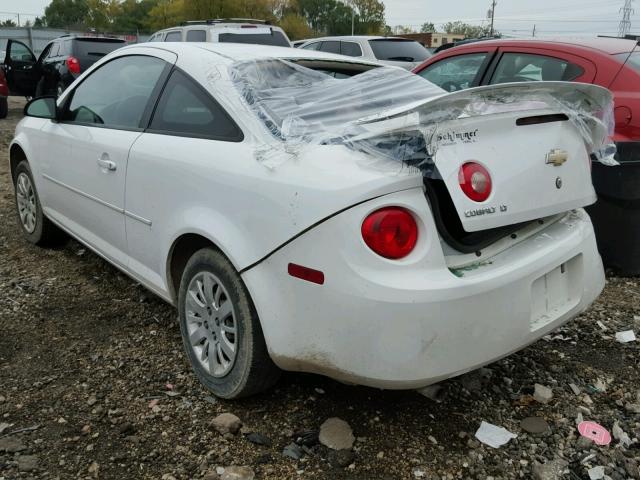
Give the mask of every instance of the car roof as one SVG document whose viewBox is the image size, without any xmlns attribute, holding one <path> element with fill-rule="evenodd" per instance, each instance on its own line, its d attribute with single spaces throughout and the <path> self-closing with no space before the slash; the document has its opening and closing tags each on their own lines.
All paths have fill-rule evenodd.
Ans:
<svg viewBox="0 0 640 480">
<path fill-rule="evenodd" d="M 169 42 L 155 43 L 148 43 L 132 45 L 121 49 L 119 51 L 130 51 L 138 47 L 155 48 L 173 52 L 179 56 L 183 53 L 193 52 L 197 50 L 206 50 L 219 55 L 222 63 L 230 64 L 236 61 L 258 60 L 271 58 L 323 60 L 338 61 L 346 63 L 356 63 L 380 66 L 380 64 L 357 58 L 317 51 L 294 48 L 254 44 L 195 42 Z"/>
<path fill-rule="evenodd" d="M 163 32 L 180 30 L 195 29 L 199 30 L 208 29 L 213 29 L 242 25 L 252 25 L 258 28 L 271 28 L 280 31 L 284 31 L 281 27 L 267 23 L 254 23 L 237 21 L 239 22 L 228 22 L 206 23 L 193 23 L 185 25 L 179 25 L 172 27 L 168 27 L 154 32 L 154 34 Z"/>
<path fill-rule="evenodd" d="M 377 40 L 384 39 L 401 40 L 405 40 L 409 41 L 411 39 L 406 39 L 401 37 L 387 36 L 388 37 L 382 36 L 375 36 L 356 35 L 352 36 L 333 36 L 321 37 L 310 39 L 308 39 L 309 42 L 321 40 L 338 40 L 347 41 L 352 40 L 350 41 L 359 40 Z"/>
<path fill-rule="evenodd" d="M 449 52 L 461 50 L 489 44 L 497 46 L 504 46 L 527 47 L 535 46 L 539 47 L 550 46 L 570 46 L 592 50 L 597 50 L 605 54 L 611 55 L 621 53 L 631 52 L 639 42 L 630 39 L 618 38 L 596 37 L 594 38 L 559 38 L 537 39 L 522 39 L 518 40 L 504 39 L 499 39 L 485 40 L 466 44 L 453 47 L 444 51 Z"/>
</svg>

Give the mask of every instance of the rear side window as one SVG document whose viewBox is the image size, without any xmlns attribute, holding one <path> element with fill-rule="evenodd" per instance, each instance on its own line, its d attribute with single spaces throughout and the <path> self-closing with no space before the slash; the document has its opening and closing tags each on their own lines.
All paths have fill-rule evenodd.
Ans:
<svg viewBox="0 0 640 480">
<path fill-rule="evenodd" d="M 105 64 L 90 74 L 74 91 L 70 102 L 64 116 L 65 122 L 84 124 L 121 129 L 138 129 L 152 93 L 167 64 L 158 58 L 138 55 L 134 56 L 119 57 Z"/>
<path fill-rule="evenodd" d="M 51 46 L 51 48 L 47 56 L 47 58 L 57 57 L 60 53 L 59 54 L 60 48 L 60 44 L 56 42 L 54 42 Z"/>
<path fill-rule="evenodd" d="M 427 49 L 417 42 L 412 40 L 392 39 L 377 39 L 368 41 L 376 58 L 379 60 L 393 61 L 420 62 L 430 58 L 431 55 Z"/>
<path fill-rule="evenodd" d="M 360 45 L 354 42 L 341 42 L 341 54 L 347 56 L 358 57 L 362 56 L 362 51 Z"/>
<path fill-rule="evenodd" d="M 340 54 L 340 42 L 336 41 L 323 41 L 320 50 L 324 52 L 331 53 Z"/>
<path fill-rule="evenodd" d="M 640 51 L 635 51 L 630 54 L 628 53 L 618 54 L 617 56 L 622 62 L 626 61 L 626 66 L 630 67 L 640 73 Z"/>
<path fill-rule="evenodd" d="M 242 133 L 235 123 L 215 100 L 203 89 L 185 74 L 178 70 L 174 70 L 164 89 L 150 125 L 149 131 L 155 133 L 230 141 L 241 141 L 243 137 Z"/>
<path fill-rule="evenodd" d="M 186 41 L 189 42 L 205 42 L 206 40 L 206 31 L 204 30 L 189 30 L 188 32 L 187 30 Z"/>
<path fill-rule="evenodd" d="M 465 89 L 472 86 L 487 57 L 487 52 L 460 55 L 447 58 L 430 65 L 417 73 L 422 77 L 449 92 L 452 92 Z"/>
<path fill-rule="evenodd" d="M 168 42 L 180 42 L 181 40 L 181 32 L 179 31 L 173 31 L 166 34 L 165 41 Z"/>
<path fill-rule="evenodd" d="M 163 34 L 162 33 L 158 33 L 154 35 L 149 39 L 149 42 L 161 42 Z"/>
<path fill-rule="evenodd" d="M 319 50 L 320 46 L 321 46 L 321 42 L 315 42 L 311 43 L 300 48 L 307 50 Z"/>
<path fill-rule="evenodd" d="M 505 53 L 502 56 L 491 79 L 491 84 L 534 81 L 570 81 L 574 80 L 583 74 L 584 70 L 579 66 L 558 58 L 541 55 L 517 53 Z"/>
<path fill-rule="evenodd" d="M 111 52 L 126 45 L 125 41 L 117 39 L 101 39 L 79 38 L 73 39 L 74 49 L 74 56 L 81 58 L 90 58 L 94 62 Z"/>
<path fill-rule="evenodd" d="M 261 33 L 251 34 L 241 33 L 243 34 L 231 33 L 220 33 L 218 37 L 219 42 L 224 43 L 260 44 L 264 45 L 290 47 L 290 44 L 286 37 L 280 32 L 276 30 L 272 30 L 271 34 Z"/>
</svg>

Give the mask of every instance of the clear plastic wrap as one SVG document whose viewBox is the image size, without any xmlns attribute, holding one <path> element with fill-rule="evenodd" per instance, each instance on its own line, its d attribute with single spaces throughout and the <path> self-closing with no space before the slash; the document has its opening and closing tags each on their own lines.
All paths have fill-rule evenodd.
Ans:
<svg viewBox="0 0 640 480">
<path fill-rule="evenodd" d="M 237 62 L 229 66 L 229 77 L 248 105 L 278 141 L 265 145 L 257 154 L 259 160 L 272 167 L 307 148 L 322 144 L 340 144 L 365 153 L 371 161 L 392 160 L 421 170 L 424 175 L 431 176 L 435 171 L 433 158 L 447 131 L 461 119 L 518 112 L 546 111 L 566 115 L 580 134 L 593 158 L 607 165 L 618 164 L 613 158 L 615 147 L 610 140 L 614 125 L 612 95 L 604 89 L 590 85 L 560 82 L 538 82 L 481 87 L 449 94 L 421 77 L 400 69 L 381 67 L 343 78 L 281 59 Z"/>
</svg>

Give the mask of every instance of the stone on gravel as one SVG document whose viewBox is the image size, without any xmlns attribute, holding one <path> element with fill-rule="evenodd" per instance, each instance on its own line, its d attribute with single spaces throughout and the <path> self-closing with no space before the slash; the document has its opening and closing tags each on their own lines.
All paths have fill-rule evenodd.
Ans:
<svg viewBox="0 0 640 480">
<path fill-rule="evenodd" d="M 613 437 L 621 443 L 625 447 L 629 447 L 632 442 L 628 434 L 619 426 L 618 422 L 615 422 L 612 429 Z"/>
<path fill-rule="evenodd" d="M 592 480 L 602 480 L 605 476 L 605 471 L 604 466 L 597 466 L 588 470 L 589 479 Z"/>
<path fill-rule="evenodd" d="M 219 480 L 220 478 L 220 476 L 214 471 L 209 471 L 201 478 L 204 480 Z"/>
<path fill-rule="evenodd" d="M 352 430 L 348 423 L 341 419 L 334 417 L 325 421 L 320 428 L 319 439 L 322 444 L 334 450 L 348 450 L 352 448 L 355 440 Z"/>
<path fill-rule="evenodd" d="M 223 413 L 214 418 L 211 423 L 214 428 L 221 434 L 231 433 L 235 435 L 239 431 L 242 426 L 241 420 L 236 416 L 230 413 Z"/>
<path fill-rule="evenodd" d="M 231 467 L 226 467 L 220 478 L 222 480 L 252 480 L 255 478 L 255 474 L 253 470 L 246 466 L 229 466 Z"/>
<path fill-rule="evenodd" d="M 349 466 L 353 461 L 355 457 L 351 450 L 332 450 L 327 454 L 327 459 L 331 465 L 335 468 L 344 468 Z"/>
<path fill-rule="evenodd" d="M 246 438 L 249 442 L 260 445 L 266 446 L 270 446 L 273 444 L 272 443 L 271 439 L 264 435 L 260 433 L 256 432 L 252 432 L 246 436 Z"/>
<path fill-rule="evenodd" d="M 20 452 L 26 449 L 26 447 L 18 438 L 14 437 L 6 437 L 4 438 L 0 438 L 0 452 L 15 453 Z"/>
<path fill-rule="evenodd" d="M 539 403 L 544 404 L 548 404 L 553 397 L 553 391 L 549 388 L 540 384 L 535 383 L 534 387 L 534 391 L 533 398 Z"/>
<path fill-rule="evenodd" d="M 538 435 L 548 433 L 550 432 L 550 426 L 543 418 L 539 417 L 527 417 L 521 421 L 520 425 L 523 430 L 531 434 Z"/>
<path fill-rule="evenodd" d="M 295 443 L 292 443 L 284 447 L 282 454 L 286 457 L 296 460 L 300 460 L 304 454 L 301 448 Z"/>
<path fill-rule="evenodd" d="M 33 471 L 37 468 L 38 464 L 38 457 L 34 455 L 25 455 L 17 457 L 18 466 L 18 470 L 22 472 L 29 472 Z"/>
<path fill-rule="evenodd" d="M 640 415 L 640 403 L 627 403 L 625 406 L 625 408 L 628 412 Z"/>
<path fill-rule="evenodd" d="M 563 472 L 568 466 L 568 462 L 562 459 L 557 459 L 541 464 L 535 461 L 532 468 L 532 472 L 534 480 L 559 480 L 563 478 Z"/>
</svg>

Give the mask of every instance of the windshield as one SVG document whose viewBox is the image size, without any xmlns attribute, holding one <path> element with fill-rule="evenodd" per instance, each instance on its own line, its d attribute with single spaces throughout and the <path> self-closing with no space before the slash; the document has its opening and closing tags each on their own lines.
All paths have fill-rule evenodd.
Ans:
<svg viewBox="0 0 640 480">
<path fill-rule="evenodd" d="M 413 62 L 421 62 L 432 56 L 427 49 L 417 42 L 412 40 L 396 39 L 377 39 L 375 40 L 369 40 L 370 45 L 374 53 L 375 57 L 379 60 Z"/>
<path fill-rule="evenodd" d="M 638 72 L 640 72 L 640 51 L 635 51 L 630 54 L 628 53 L 618 54 L 617 57 L 624 62 L 626 59 L 626 65 L 632 68 Z"/>
<path fill-rule="evenodd" d="M 258 44 L 274 46 L 290 47 L 291 45 L 285 36 L 281 32 L 273 30 L 271 34 L 260 33 L 258 34 L 251 34 L 221 33 L 219 36 L 219 42 L 221 42 L 251 44 Z"/>
</svg>

